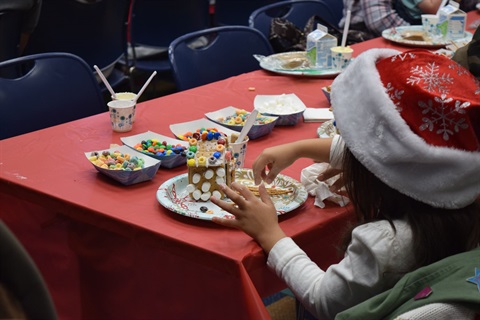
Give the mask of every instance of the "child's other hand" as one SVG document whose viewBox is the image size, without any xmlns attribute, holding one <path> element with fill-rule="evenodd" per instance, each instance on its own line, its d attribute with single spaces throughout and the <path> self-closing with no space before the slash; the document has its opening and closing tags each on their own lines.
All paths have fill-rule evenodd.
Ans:
<svg viewBox="0 0 480 320">
<path fill-rule="evenodd" d="M 226 219 L 215 217 L 211 220 L 218 224 L 239 229 L 243 231 L 259 243 L 267 254 L 279 239 L 287 237 L 278 224 L 278 219 L 275 207 L 264 185 L 259 185 L 259 190 L 260 198 L 256 197 L 246 186 L 236 183 L 232 183 L 231 188 L 225 186 L 224 191 L 227 197 L 231 199 L 236 205 L 213 197 L 210 199 L 216 205 L 235 216 L 235 219 Z"/>
</svg>

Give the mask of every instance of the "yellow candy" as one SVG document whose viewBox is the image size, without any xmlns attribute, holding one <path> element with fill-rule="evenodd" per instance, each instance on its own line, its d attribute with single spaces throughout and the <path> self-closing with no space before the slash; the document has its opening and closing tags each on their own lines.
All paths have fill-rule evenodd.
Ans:
<svg viewBox="0 0 480 320">
<path fill-rule="evenodd" d="M 195 159 L 188 159 L 187 161 L 187 165 L 190 166 L 195 166 Z"/>
<path fill-rule="evenodd" d="M 206 163 L 206 157 L 202 156 L 198 158 L 198 161 L 199 165 L 205 165 Z"/>
</svg>

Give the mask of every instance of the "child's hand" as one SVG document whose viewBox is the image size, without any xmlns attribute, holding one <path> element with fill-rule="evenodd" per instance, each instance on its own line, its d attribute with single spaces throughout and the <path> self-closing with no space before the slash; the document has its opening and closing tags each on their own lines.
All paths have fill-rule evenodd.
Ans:
<svg viewBox="0 0 480 320">
<path fill-rule="evenodd" d="M 286 236 L 278 224 L 278 219 L 275 207 L 263 183 L 259 187 L 260 198 L 256 197 L 248 188 L 243 185 L 236 183 L 231 184 L 232 189 L 226 186 L 223 191 L 235 204 L 235 205 L 213 197 L 210 200 L 221 208 L 235 216 L 235 219 L 226 219 L 215 217 L 211 220 L 218 224 L 239 229 L 243 231 L 257 241 L 267 254 L 277 241 Z"/>
<path fill-rule="evenodd" d="M 253 164 L 252 169 L 254 176 L 254 183 L 257 185 L 264 181 L 268 184 L 273 182 L 276 176 L 284 169 L 292 164 L 297 158 L 296 153 L 291 150 L 287 145 L 281 145 L 277 146 L 264 149 L 262 153 L 257 157 Z"/>
</svg>

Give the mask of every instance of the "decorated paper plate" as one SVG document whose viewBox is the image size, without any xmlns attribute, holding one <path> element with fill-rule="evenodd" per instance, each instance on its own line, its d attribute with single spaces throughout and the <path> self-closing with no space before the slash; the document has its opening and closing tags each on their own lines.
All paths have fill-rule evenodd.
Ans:
<svg viewBox="0 0 480 320">
<path fill-rule="evenodd" d="M 290 75 L 310 77 L 328 78 L 332 78 L 338 75 L 341 71 L 334 69 L 329 69 L 315 68 L 311 66 L 305 52 L 303 51 L 298 51 L 294 52 L 287 52 L 274 54 L 269 56 L 255 55 L 253 56 L 260 62 L 260 67 L 268 71 L 286 75 Z"/>
<path fill-rule="evenodd" d="M 464 38 L 452 40 L 445 39 L 441 37 L 433 37 L 424 32 L 422 25 L 415 25 L 411 26 L 402 26 L 394 28 L 387 29 L 382 32 L 382 37 L 393 42 L 409 46 L 420 47 L 443 47 L 453 43 L 460 47 L 467 43 L 472 39 L 472 35 L 470 32 L 466 32 Z"/>
<path fill-rule="evenodd" d="M 188 182 L 188 174 L 183 174 L 167 181 L 158 188 L 156 195 L 157 199 L 161 205 L 170 210 L 181 215 L 203 220 L 210 220 L 215 216 L 229 218 L 233 218 L 232 215 L 209 201 L 205 202 L 197 202 L 191 199 L 186 189 Z M 277 214 L 281 215 L 292 211 L 304 203 L 308 197 L 308 193 L 301 183 L 294 179 L 280 174 L 273 183 L 268 186 L 266 190 L 277 190 L 283 193 L 271 196 L 277 210 Z M 249 169 L 240 169 L 236 171 L 235 181 L 239 183 L 254 187 L 253 172 Z"/>
</svg>

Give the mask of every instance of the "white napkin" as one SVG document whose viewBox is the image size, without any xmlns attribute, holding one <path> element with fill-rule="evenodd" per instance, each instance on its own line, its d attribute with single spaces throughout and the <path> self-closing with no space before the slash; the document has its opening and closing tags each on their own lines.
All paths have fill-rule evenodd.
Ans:
<svg viewBox="0 0 480 320">
<path fill-rule="evenodd" d="M 330 120 L 334 118 L 333 113 L 329 108 L 306 108 L 303 114 L 304 122 L 324 122 Z"/>
<path fill-rule="evenodd" d="M 316 197 L 314 204 L 318 207 L 322 208 L 326 207 L 325 206 L 324 200 L 328 200 L 337 204 L 342 207 L 349 203 L 349 199 L 346 197 L 330 191 L 329 188 L 334 182 L 338 180 L 339 174 L 325 181 L 319 181 L 317 178 L 319 174 L 325 171 L 329 167 L 329 163 L 316 163 L 312 165 L 303 169 L 301 173 L 301 183 L 306 189 L 309 194 Z"/>
</svg>

